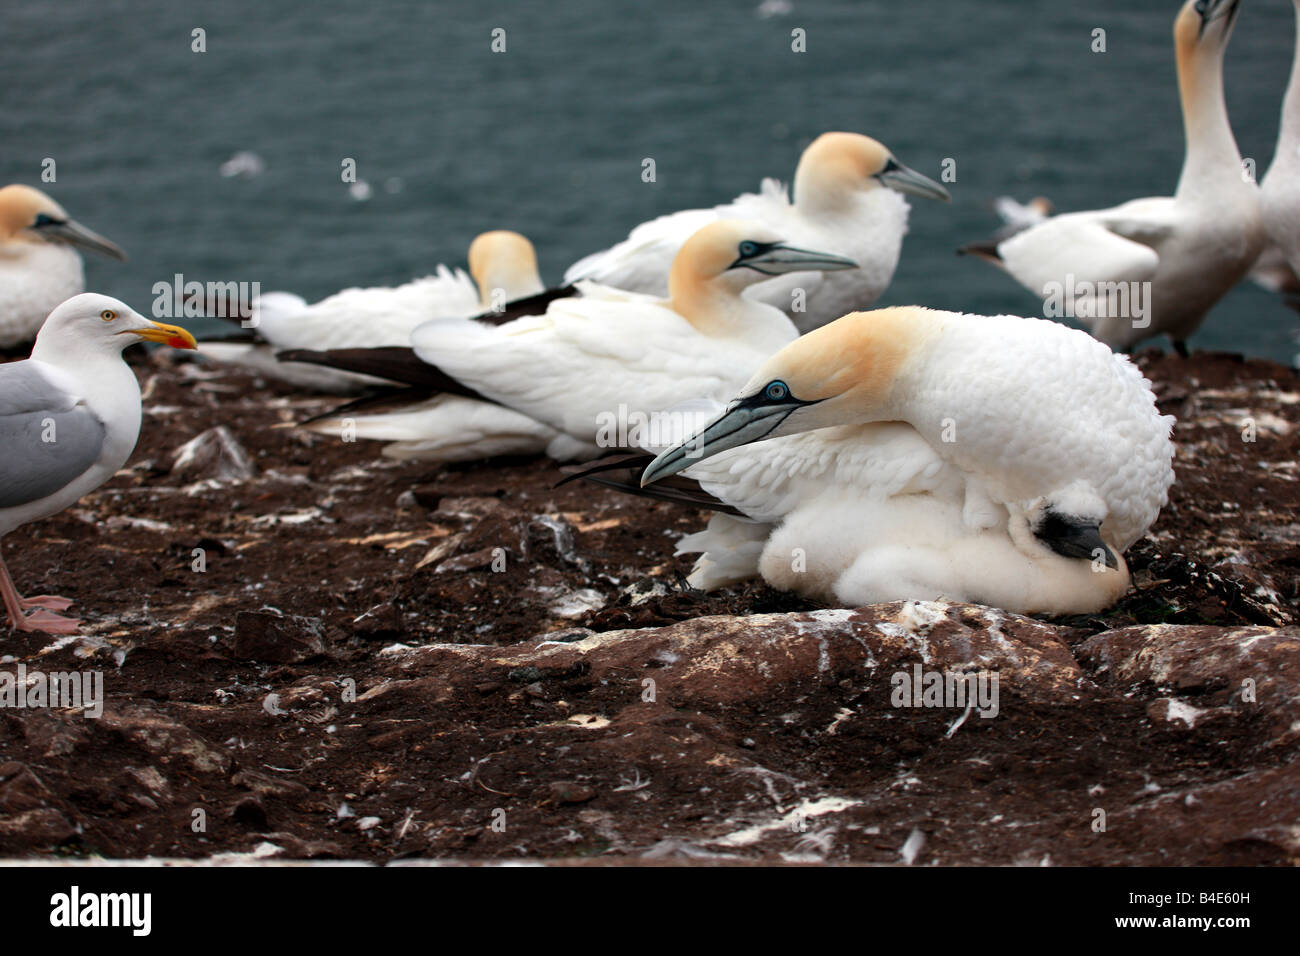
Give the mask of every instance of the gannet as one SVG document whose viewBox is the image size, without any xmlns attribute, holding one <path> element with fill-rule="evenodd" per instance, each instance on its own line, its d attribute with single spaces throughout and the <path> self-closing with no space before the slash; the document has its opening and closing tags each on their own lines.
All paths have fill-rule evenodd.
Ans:
<svg viewBox="0 0 1300 956">
<path fill-rule="evenodd" d="M 274 292 L 260 296 L 254 306 L 252 320 L 258 342 L 200 342 L 200 355 L 220 361 L 239 363 L 302 387 L 331 391 L 350 391 L 377 380 L 344 372 L 277 361 L 274 354 L 281 350 L 408 346 L 411 332 L 421 323 L 438 317 L 467 317 L 505 307 L 507 303 L 539 294 L 545 289 L 539 275 L 535 249 L 529 240 L 514 231 L 500 230 L 480 234 L 471 243 L 468 254 L 469 273 L 439 264 L 434 274 L 396 287 L 348 288 L 311 305 L 292 293 Z"/>
<path fill-rule="evenodd" d="M 1251 275 L 1262 284 L 1279 292 L 1293 295 L 1300 291 L 1300 201 L 1300 0 L 1293 0 L 1297 21 L 1296 46 L 1292 68 L 1282 107 L 1279 134 L 1273 159 L 1261 185 L 1261 216 L 1268 243 Z"/>
<path fill-rule="evenodd" d="M 122 349 L 135 342 L 153 342 L 186 349 L 195 348 L 194 338 L 184 329 L 151 321 L 112 297 L 84 292 L 59 305 L 41 326 L 29 359 L 0 366 L 0 435 L 5 453 L 0 459 L 0 538 L 27 523 L 59 512 L 111 478 L 126 461 L 135 446 L 141 423 L 141 394 L 135 374 L 121 358 Z M 0 593 L 14 629 L 59 634 L 77 633 L 78 620 L 56 614 L 73 602 L 56 596 L 20 597 L 0 557 Z"/>
<path fill-rule="evenodd" d="M 853 269 L 852 259 L 793 247 L 762 223 L 726 220 L 704 226 L 684 244 L 672 263 L 668 300 L 580 282 L 581 295 L 553 300 L 543 315 L 525 316 L 499 326 L 464 320 L 437 320 L 420 325 L 410 338 L 416 355 L 485 400 L 444 394 L 405 410 L 377 416 L 338 416 L 309 424 L 315 431 L 395 442 L 383 451 L 389 457 L 466 461 L 497 454 L 545 452 L 558 460 L 593 454 L 606 444 L 599 433 L 611 416 L 648 417 L 697 396 L 723 398 L 734 390 L 763 359 L 798 336 L 795 327 L 782 311 L 740 295 L 743 290 L 765 277 L 794 271 Z"/>
<path fill-rule="evenodd" d="M 704 224 L 721 219 L 760 220 L 795 245 L 832 251 L 860 263 L 858 269 L 827 274 L 798 273 L 760 283 L 748 291 L 747 296 L 784 310 L 802 332 L 816 327 L 851 310 L 870 306 L 889 285 L 898 261 L 910 209 L 902 193 L 949 201 L 945 187 L 900 163 L 882 143 L 861 134 L 830 131 L 818 137 L 804 150 L 794 176 L 793 203 L 780 181 L 765 179 L 758 194 L 743 194 L 730 203 L 707 209 L 683 210 L 638 225 L 621 243 L 575 262 L 564 275 L 567 283 L 588 279 L 617 288 L 660 296 L 667 294 L 667 279 L 672 259 L 685 240 Z"/>
<path fill-rule="evenodd" d="M 1084 320 L 1097 338 L 1118 349 L 1126 349 L 1153 335 L 1167 334 L 1181 354 L 1186 354 L 1186 340 L 1201 324 L 1210 308 L 1247 272 L 1262 248 L 1258 187 L 1247 177 L 1230 127 L 1223 95 L 1222 64 L 1240 0 L 1188 0 L 1173 23 L 1177 70 L 1186 141 L 1185 162 L 1173 197 L 1136 199 L 1111 209 L 1056 215 L 1001 242 L 977 244 L 963 248 L 1002 267 L 1030 291 L 1065 307 L 1062 313 Z"/>
<path fill-rule="evenodd" d="M 14 184 L 0 189 L 0 348 L 11 348 L 31 341 L 48 314 L 60 303 L 84 290 L 83 265 L 75 247 L 92 250 L 123 261 L 127 258 L 119 247 L 71 219 L 60 205 L 41 192 L 29 186 Z"/>
<path fill-rule="evenodd" d="M 948 598 L 979 601 L 1022 612 L 1083 613 L 1112 604 L 1128 585 L 1123 553 L 1154 522 L 1173 482 L 1171 417 L 1159 415 L 1150 386 L 1132 363 L 1081 332 L 1048 321 L 1007 316 L 987 317 L 904 307 L 850 314 L 789 344 L 762 364 L 723 412 L 697 434 L 658 455 L 641 475 L 644 486 L 683 471 L 711 495 L 766 527 L 747 528 L 732 518 L 715 518 L 707 532 L 684 541 L 682 550 L 707 552 L 696 570 L 698 584 L 712 585 L 757 571 L 776 586 L 852 604 L 887 600 Z"/>
</svg>

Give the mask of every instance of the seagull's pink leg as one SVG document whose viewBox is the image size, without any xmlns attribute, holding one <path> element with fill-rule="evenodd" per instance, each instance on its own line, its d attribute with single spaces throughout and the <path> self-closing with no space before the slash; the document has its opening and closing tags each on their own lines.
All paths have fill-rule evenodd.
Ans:
<svg viewBox="0 0 1300 956">
<path fill-rule="evenodd" d="M 63 635 L 78 634 L 80 630 L 80 619 L 62 616 L 46 610 L 39 609 L 33 611 L 22 619 L 23 623 L 19 625 L 15 625 L 16 629 L 23 631 L 37 631 L 52 635 Z"/>
<path fill-rule="evenodd" d="M 21 598 L 22 607 L 26 610 L 41 608 L 53 611 L 62 611 L 73 605 L 76 601 L 61 596 L 53 595 L 39 595 L 31 597 Z"/>
<path fill-rule="evenodd" d="M 74 634 L 79 632 L 79 619 L 64 617 L 42 608 L 35 610 L 30 615 L 24 615 L 24 599 L 18 594 L 2 557 L 0 557 L 0 594 L 14 629 L 27 632 L 38 631 L 50 634 Z"/>
<path fill-rule="evenodd" d="M 17 593 L 2 556 L 0 556 L 0 595 L 12 624 L 17 628 L 23 617 L 22 599 Z"/>
</svg>

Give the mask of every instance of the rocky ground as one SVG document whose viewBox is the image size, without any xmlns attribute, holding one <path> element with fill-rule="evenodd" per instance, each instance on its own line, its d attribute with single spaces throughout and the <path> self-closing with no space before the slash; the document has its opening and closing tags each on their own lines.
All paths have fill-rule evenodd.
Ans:
<svg viewBox="0 0 1300 956">
<path fill-rule="evenodd" d="M 8 535 L 4 549 L 20 589 L 76 596 L 86 636 L 0 635 L 0 672 L 102 672 L 107 701 L 97 719 L 67 708 L 0 708 L 0 856 L 204 857 L 225 854 L 313 858 L 744 859 L 936 864 L 1289 864 L 1300 858 L 1300 634 L 1294 626 L 1300 589 L 1300 377 L 1280 365 L 1219 355 L 1141 357 L 1167 411 L 1178 416 L 1178 478 L 1171 502 L 1148 538 L 1129 552 L 1135 588 L 1107 615 L 1042 621 L 968 605 L 906 604 L 829 610 L 755 584 L 705 596 L 683 588 L 689 561 L 672 557 L 674 537 L 700 527 L 700 513 L 576 483 L 553 488 L 559 473 L 545 460 L 516 460 L 447 468 L 377 459 L 375 446 L 310 436 L 289 425 L 329 404 L 236 372 L 195 364 L 172 353 L 136 359 L 147 398 L 143 438 L 128 468 L 74 509 Z M 921 669 L 997 673 L 997 715 L 963 707 L 894 707 L 894 678 Z"/>
</svg>

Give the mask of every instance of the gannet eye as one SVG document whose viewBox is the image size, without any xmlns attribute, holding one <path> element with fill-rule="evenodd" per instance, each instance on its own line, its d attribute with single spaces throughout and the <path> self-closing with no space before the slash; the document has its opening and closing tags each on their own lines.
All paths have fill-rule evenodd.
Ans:
<svg viewBox="0 0 1300 956">
<path fill-rule="evenodd" d="M 106 322 L 114 321 L 117 317 L 117 313 L 112 310 L 105 310 L 100 313 L 100 317 Z"/>
<path fill-rule="evenodd" d="M 768 384 L 764 391 L 765 397 L 771 401 L 780 401 L 785 399 L 789 394 L 789 390 L 786 384 L 781 381 L 777 380 Z"/>
<path fill-rule="evenodd" d="M 739 246 L 739 252 L 741 257 L 747 258 L 755 255 L 758 251 L 758 245 L 751 241 L 742 241 Z"/>
</svg>

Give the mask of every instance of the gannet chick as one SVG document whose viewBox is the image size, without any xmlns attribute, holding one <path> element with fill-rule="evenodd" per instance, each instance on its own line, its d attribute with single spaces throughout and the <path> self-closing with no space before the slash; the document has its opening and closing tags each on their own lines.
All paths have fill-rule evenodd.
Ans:
<svg viewBox="0 0 1300 956">
<path fill-rule="evenodd" d="M 1049 305 L 1049 314 L 1077 317 L 1088 325 L 1094 336 L 1116 349 L 1128 349 L 1147 338 L 1165 333 L 1180 353 L 1186 355 L 1186 340 L 1199 328 L 1209 310 L 1251 268 L 1263 245 L 1258 189 L 1246 174 L 1230 127 L 1223 95 L 1222 65 L 1240 0 L 1188 0 L 1173 23 L 1177 70 L 1186 141 L 1186 159 L 1173 197 L 1137 199 L 1110 209 L 1057 215 L 999 242 L 975 244 L 960 250 L 994 262 Z"/>
<path fill-rule="evenodd" d="M 135 374 L 120 357 L 124 347 L 137 342 L 154 342 L 185 349 L 195 348 L 194 338 L 185 329 L 148 320 L 114 298 L 86 292 L 69 299 L 51 313 L 39 331 L 29 359 L 0 366 L 0 429 L 5 453 L 0 459 L 0 538 L 21 525 L 60 512 L 111 478 L 121 468 L 135 447 L 141 423 L 141 395 Z M 18 594 L 5 564 L 0 558 L 0 592 L 12 626 L 19 630 L 63 634 L 77 633 L 78 620 L 56 614 L 73 603 L 69 599 L 46 595 L 25 599 Z"/>
<path fill-rule="evenodd" d="M 544 452 L 560 460 L 592 454 L 611 443 L 601 436 L 611 417 L 646 418 L 696 396 L 722 398 L 731 393 L 763 359 L 796 337 L 796 330 L 783 311 L 741 295 L 743 290 L 766 277 L 795 271 L 853 269 L 853 260 L 792 246 L 762 223 L 726 220 L 706 225 L 684 244 L 672 264 L 667 301 L 583 282 L 578 296 L 553 300 L 543 315 L 525 316 L 500 326 L 461 320 L 438 320 L 421 325 L 410 337 L 417 356 L 470 391 L 464 396 L 441 395 L 410 409 L 372 417 L 339 416 L 307 426 L 326 434 L 340 434 L 349 426 L 354 437 L 393 441 L 385 456 L 465 461 L 502 453 Z"/>
<path fill-rule="evenodd" d="M 75 247 L 91 250 L 123 261 L 127 258 L 119 247 L 71 219 L 61 206 L 43 193 L 29 186 L 15 184 L 0 188 L 0 348 L 12 348 L 32 341 L 47 315 L 65 299 L 84 291 L 83 263 Z"/>
<path fill-rule="evenodd" d="M 828 132 L 818 137 L 804 150 L 794 177 L 793 202 L 777 179 L 765 179 L 758 194 L 743 194 L 730 203 L 707 209 L 682 210 L 641 224 L 617 245 L 579 260 L 565 274 L 566 283 L 587 279 L 618 288 L 659 296 L 666 295 L 670 263 L 681 245 L 701 226 L 719 219 L 742 219 L 762 222 L 794 245 L 834 252 L 860 263 L 856 270 L 824 274 L 798 273 L 758 284 L 746 295 L 785 311 L 803 332 L 852 310 L 869 307 L 889 285 L 898 262 L 910 208 L 902 193 L 933 199 L 951 199 L 945 187 L 898 162 L 887 147 L 870 137 L 850 132 Z"/>
<path fill-rule="evenodd" d="M 376 378 L 278 360 L 275 352 L 296 349 L 326 350 L 351 348 L 409 346 L 411 333 L 420 323 L 439 317 L 467 317 L 504 308 L 509 303 L 543 292 L 534 245 L 520 233 L 500 230 L 480 234 L 471 243 L 468 254 L 469 273 L 439 265 L 434 274 L 396 287 L 349 288 L 310 305 L 298 296 L 281 292 L 266 293 L 255 303 L 252 319 L 256 342 L 201 342 L 200 353 L 208 358 L 250 366 L 267 375 L 301 387 L 345 393 L 380 381 Z"/>
<path fill-rule="evenodd" d="M 643 486 L 686 470 L 706 491 L 758 521 L 781 524 L 768 540 L 757 569 L 774 585 L 846 601 L 964 595 L 1008 608 L 1062 613 L 1104 607 L 1122 594 L 1126 572 L 1121 554 L 1153 523 L 1172 483 L 1172 418 L 1159 415 L 1149 385 L 1133 364 L 1082 333 L 1051 322 L 1007 316 L 981 317 L 907 307 L 850 314 L 787 345 L 759 368 L 722 415 L 696 435 L 659 455 L 642 474 Z M 795 546 L 805 551 L 806 568 L 789 567 Z M 1109 567 L 1120 577 L 1099 577 Z"/>
</svg>

